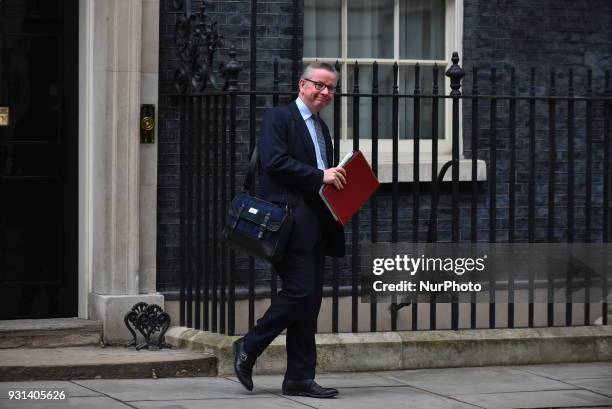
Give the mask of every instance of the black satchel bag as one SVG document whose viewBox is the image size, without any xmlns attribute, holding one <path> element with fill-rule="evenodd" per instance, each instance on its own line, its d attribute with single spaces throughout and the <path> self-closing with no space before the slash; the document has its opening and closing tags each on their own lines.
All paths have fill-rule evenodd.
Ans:
<svg viewBox="0 0 612 409">
<path fill-rule="evenodd" d="M 258 160 L 258 152 L 256 146 L 252 154 L 248 170 L 241 193 L 236 194 L 229 207 L 227 222 L 223 230 L 222 237 L 225 244 L 231 248 L 251 256 L 268 260 L 273 264 L 281 260 L 292 229 L 293 219 L 288 197 L 288 193 L 286 190 L 286 203 L 284 207 L 260 199 L 250 194 Z"/>
</svg>

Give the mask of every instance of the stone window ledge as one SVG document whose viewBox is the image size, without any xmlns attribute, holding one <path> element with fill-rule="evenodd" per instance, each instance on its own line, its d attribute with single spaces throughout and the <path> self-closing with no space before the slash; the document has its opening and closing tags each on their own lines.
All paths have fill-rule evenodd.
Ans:
<svg viewBox="0 0 612 409">
<path fill-rule="evenodd" d="M 398 176 L 398 182 L 414 182 L 414 167 L 412 157 L 412 153 L 400 153 L 399 157 Z M 392 183 L 392 177 L 393 167 L 391 153 L 379 153 L 378 174 L 378 178 L 381 183 Z M 430 153 L 422 153 L 419 167 L 419 182 L 428 183 L 432 181 L 432 163 Z M 472 181 L 472 160 L 467 158 L 460 158 L 459 173 L 459 182 L 468 182 Z M 477 181 L 482 182 L 487 180 L 487 168 L 485 160 L 477 160 Z M 438 158 L 438 173 L 444 164 L 452 158 L 448 155 L 440 155 Z M 448 168 L 444 177 L 443 182 L 452 182 L 452 169 Z M 370 164 L 372 164 L 370 152 L 364 150 L 363 153 Z M 340 159 L 345 155 L 341 154 Z"/>
<path fill-rule="evenodd" d="M 398 177 L 398 182 L 414 182 L 414 166 L 413 161 L 406 158 L 399 158 Z M 459 164 L 459 182 L 468 182 L 472 181 L 472 159 L 461 158 Z M 393 167 L 392 162 L 385 161 L 378 164 L 378 178 L 381 183 L 392 183 L 392 175 Z M 421 160 L 419 164 L 419 182 L 427 183 L 432 181 L 432 160 Z M 487 172 L 485 160 L 477 160 L 477 181 L 487 181 Z M 438 161 L 437 169 L 438 173 L 444 164 L 452 158 L 449 157 L 441 157 Z M 443 182 L 452 182 L 452 167 L 446 171 Z"/>
</svg>

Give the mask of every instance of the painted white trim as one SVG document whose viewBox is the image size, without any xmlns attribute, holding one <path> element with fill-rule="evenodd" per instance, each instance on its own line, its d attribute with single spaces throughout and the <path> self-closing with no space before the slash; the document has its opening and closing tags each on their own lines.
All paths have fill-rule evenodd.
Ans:
<svg viewBox="0 0 612 409">
<path fill-rule="evenodd" d="M 341 57 L 340 61 L 341 73 L 341 89 L 344 93 L 348 91 L 348 69 L 346 64 L 348 53 L 348 6 L 347 4 L 348 0 L 342 0 L 341 5 Z M 341 100 L 341 106 L 340 110 L 341 114 L 341 134 L 340 136 L 341 140 L 348 140 L 348 129 L 347 125 L 348 121 L 348 100 L 345 98 Z"/>
<path fill-rule="evenodd" d="M 78 316 L 85 319 L 89 318 L 88 297 L 92 287 L 92 245 L 93 241 L 92 202 L 92 190 L 93 186 L 92 175 L 92 146 L 90 142 L 93 129 L 93 112 L 94 42 L 94 0 L 79 0 L 79 98 L 78 129 L 78 226 Z"/>
<path fill-rule="evenodd" d="M 447 60 L 425 60 L 403 59 L 387 59 L 365 58 L 350 59 L 346 58 L 309 58 L 303 58 L 303 62 L 306 63 L 317 61 L 332 63 L 338 61 L 341 63 L 353 63 L 356 61 L 360 64 L 370 64 L 376 61 L 380 65 L 393 65 L 396 61 L 400 65 L 413 65 L 418 63 L 422 66 L 432 66 L 437 63 L 442 70 L 448 62 Z"/>
<path fill-rule="evenodd" d="M 400 49 L 399 45 L 400 39 L 400 21 L 399 17 L 400 11 L 400 3 L 399 5 L 400 0 L 394 0 L 394 20 L 393 24 L 394 28 L 394 47 L 393 54 L 394 60 L 399 60 L 400 56 Z"/>
</svg>

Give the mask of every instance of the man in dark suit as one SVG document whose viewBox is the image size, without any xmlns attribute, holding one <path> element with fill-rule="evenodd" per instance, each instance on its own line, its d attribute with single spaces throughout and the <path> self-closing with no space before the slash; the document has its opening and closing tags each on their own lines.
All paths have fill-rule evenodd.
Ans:
<svg viewBox="0 0 612 409">
<path fill-rule="evenodd" d="M 258 146 L 260 161 L 260 188 L 263 199 L 283 205 L 288 198 L 293 213 L 294 223 L 288 245 L 282 260 L 273 267 L 282 279 L 282 288 L 270 307 L 251 330 L 234 344 L 236 376 L 249 391 L 253 388 L 252 369 L 256 359 L 275 338 L 286 328 L 287 369 L 282 387 L 283 394 L 327 398 L 338 395 L 338 391 L 333 388 L 323 388 L 314 381 L 316 361 L 315 335 L 317 319 L 321 303 L 325 255 L 344 256 L 345 245 L 343 228 L 333 218 L 317 193 L 323 184 L 332 184 L 338 189 L 342 189 L 346 182 L 344 169 L 332 166 L 332 145 L 328 126 L 316 115 L 332 101 L 338 76 L 334 68 L 329 64 L 316 62 L 306 67 L 299 83 L 299 97 L 289 105 L 270 109 L 264 114 Z"/>
</svg>

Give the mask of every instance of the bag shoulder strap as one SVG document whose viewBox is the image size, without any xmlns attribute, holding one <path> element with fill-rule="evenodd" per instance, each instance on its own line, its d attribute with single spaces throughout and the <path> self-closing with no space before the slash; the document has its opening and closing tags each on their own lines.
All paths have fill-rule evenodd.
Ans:
<svg viewBox="0 0 612 409">
<path fill-rule="evenodd" d="M 242 192 L 247 193 L 252 196 L 255 193 L 251 193 L 251 189 L 253 186 L 255 175 L 255 173 L 259 159 L 258 152 L 258 145 L 256 144 L 252 152 L 246 176 L 242 188 Z M 285 188 L 286 206 L 287 210 L 291 208 L 289 198 L 290 200 L 291 195 L 288 188 Z M 294 133 L 294 125 L 292 120 L 289 125 L 289 140 L 291 140 L 291 137 Z"/>
<path fill-rule="evenodd" d="M 253 185 L 254 181 L 255 173 L 258 161 L 259 161 L 258 152 L 258 148 L 256 144 L 252 152 L 246 176 L 243 184 L 242 191 L 246 193 L 251 194 L 251 189 Z"/>
<path fill-rule="evenodd" d="M 251 191 L 254 181 L 256 168 L 259 160 L 257 144 L 252 152 L 247 173 L 244 182 L 242 189 L 242 192 L 251 195 L 255 195 Z M 285 188 L 285 199 L 286 209 L 290 210 L 289 199 L 289 193 L 287 188 Z"/>
</svg>

